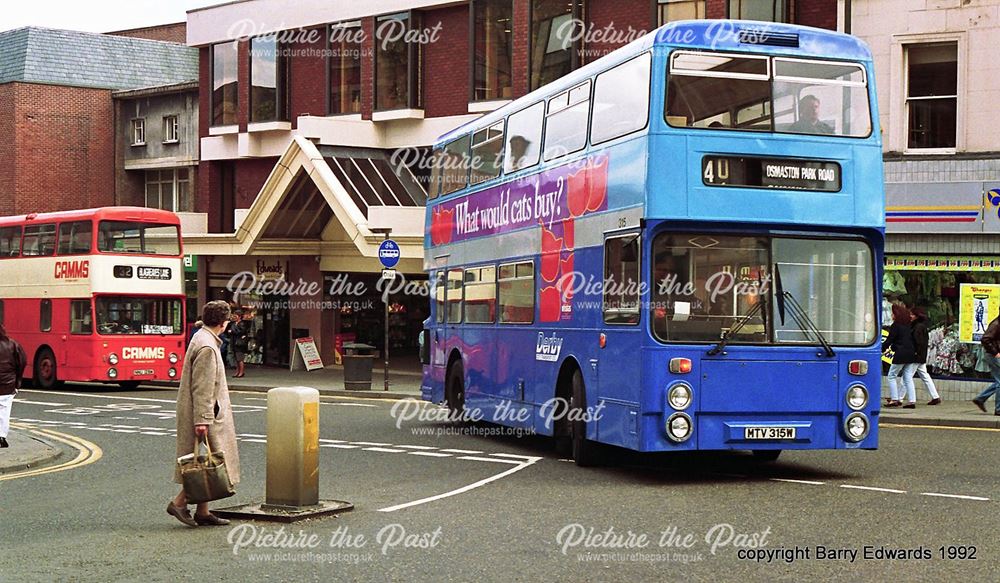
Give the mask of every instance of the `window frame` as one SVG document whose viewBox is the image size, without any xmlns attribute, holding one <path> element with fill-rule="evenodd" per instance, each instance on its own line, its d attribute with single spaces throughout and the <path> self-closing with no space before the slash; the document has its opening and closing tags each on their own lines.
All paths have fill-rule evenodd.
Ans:
<svg viewBox="0 0 1000 583">
<path fill-rule="evenodd" d="M 542 99 L 506 116 L 505 120 L 504 156 L 503 171 L 504 175 L 523 171 L 538 165 L 542 162 L 544 132 L 545 128 L 547 101 Z M 538 156 L 532 163 L 517 169 L 512 168 L 508 169 L 508 162 L 510 158 L 507 154 L 510 144 L 509 137 L 510 125 L 510 118 L 519 115 L 541 105 L 541 121 L 537 135 L 538 147 Z"/>
<path fill-rule="evenodd" d="M 496 273 L 497 291 L 497 315 L 496 320 L 499 325 L 517 325 L 524 326 L 533 325 L 536 320 L 536 311 L 538 306 L 537 295 L 537 287 L 535 262 L 533 258 L 514 261 L 503 262 L 498 264 Z M 529 296 L 531 299 L 530 320 L 524 321 L 505 321 L 503 317 L 505 303 L 504 305 L 502 298 L 502 288 L 500 284 L 505 281 L 530 281 L 531 287 L 531 292 Z M 522 265 L 531 265 L 531 276 L 517 276 L 517 268 Z M 502 278 L 500 274 L 504 267 L 514 267 L 515 276 L 510 278 Z"/>
<path fill-rule="evenodd" d="M 769 21 L 761 21 L 763 22 L 786 23 L 790 23 L 790 17 L 789 4 L 788 0 L 776 0 L 781 3 L 782 20 L 773 19 Z M 745 0 L 727 0 L 726 5 L 726 11 L 727 19 L 737 20 L 738 19 L 744 19 L 740 14 L 734 15 L 733 12 L 733 4 L 736 3 L 742 4 Z M 742 13 L 742 5 L 738 8 Z M 772 6 L 774 6 L 775 2 L 772 2 Z"/>
<path fill-rule="evenodd" d="M 901 133 L 901 150 L 907 154 L 924 155 L 953 154 L 964 148 L 964 136 L 962 130 L 964 123 L 964 112 L 960 102 L 961 96 L 965 94 L 964 79 L 960 66 L 964 55 L 964 36 L 950 34 L 943 34 L 920 38 L 908 39 L 901 44 L 901 87 L 903 98 Z M 910 127 L 910 49 L 935 46 L 954 45 L 955 49 L 956 77 L 955 75 L 956 94 L 951 96 L 917 97 L 917 101 L 924 101 L 946 99 L 955 99 L 956 104 L 955 121 L 955 146 L 926 148 L 910 147 L 909 143 Z"/>
<path fill-rule="evenodd" d="M 39 332 L 52 332 L 52 300 L 48 299 L 40 299 L 39 320 Z"/>
<path fill-rule="evenodd" d="M 509 89 L 510 96 L 504 98 L 502 88 L 500 97 L 487 97 L 479 100 L 476 95 L 477 67 L 476 42 L 477 38 L 476 19 L 476 7 L 495 0 L 469 0 L 469 53 L 470 72 L 469 76 L 470 82 L 468 99 L 470 103 L 477 103 L 504 100 L 513 98 L 514 63 L 513 50 L 514 43 L 513 36 L 513 17 L 515 9 L 514 0 L 501 0 L 510 4 L 511 21 L 508 25 L 512 31 L 505 34 L 509 36 L 507 57 L 509 69 L 508 73 L 509 85 L 505 88 Z"/>
<path fill-rule="evenodd" d="M 349 34 L 357 34 L 364 35 L 364 30 L 360 20 L 350 20 L 332 23 L 326 28 L 329 52 L 326 61 L 326 90 L 327 116 L 356 115 L 361 115 L 362 111 L 363 91 L 363 81 L 361 73 L 364 66 L 364 42 L 355 44 L 358 54 L 356 59 L 359 76 L 358 83 L 359 99 L 357 103 L 357 111 L 341 111 L 334 107 L 334 92 L 332 87 L 334 63 L 344 64 L 343 53 L 338 57 L 334 54 L 338 51 L 343 51 L 349 44 L 343 40 L 334 45 L 334 29 L 352 30 Z M 340 71 L 345 71 L 341 66 Z"/>
<path fill-rule="evenodd" d="M 220 42 L 209 45 L 209 121 L 209 127 L 221 127 L 234 126 L 239 124 L 239 87 L 240 83 L 238 70 L 239 66 L 239 40 L 233 40 Z M 215 52 L 217 48 L 220 48 L 229 45 L 226 50 L 231 50 L 235 52 L 234 64 L 237 70 L 233 103 L 234 109 L 234 119 L 227 121 L 223 111 L 221 121 L 216 122 L 215 108 L 217 104 L 215 97 L 215 85 L 216 65 Z"/>
<path fill-rule="evenodd" d="M 528 20 L 527 37 L 528 35 L 527 52 L 528 67 L 526 67 L 527 73 L 527 83 L 528 93 L 544 86 L 546 84 L 540 84 L 533 88 L 533 77 L 532 58 L 535 47 L 535 40 L 533 36 L 535 5 L 536 0 L 529 0 L 527 4 Z M 582 64 L 580 55 L 583 45 L 582 41 L 573 41 L 573 45 L 570 49 L 570 67 L 569 72 L 579 69 Z M 586 15 L 586 0 L 568 0 L 572 5 L 570 13 L 570 18 L 577 21 L 583 21 Z M 549 43 L 547 37 L 545 44 Z"/>
<path fill-rule="evenodd" d="M 607 282 L 608 258 L 608 243 L 613 240 L 622 239 L 633 237 L 637 248 L 636 271 L 636 285 L 641 286 L 643 271 L 643 238 L 641 230 L 628 230 L 630 231 L 606 233 L 602 245 L 602 269 L 603 281 Z M 643 315 L 642 302 L 642 292 L 641 288 L 637 291 L 636 302 L 636 307 L 634 311 L 630 310 L 617 309 L 614 313 L 619 314 L 633 314 L 637 316 L 635 322 L 618 322 L 608 321 L 608 313 L 607 302 L 608 294 L 605 288 L 602 293 L 601 310 L 603 324 L 611 326 L 637 326 L 641 324 Z"/>
<path fill-rule="evenodd" d="M 466 324 L 489 325 L 494 325 L 497 321 L 498 304 L 497 302 L 498 272 L 496 264 L 485 264 L 467 267 L 463 269 L 463 282 L 462 323 Z M 492 287 L 492 305 L 490 311 L 493 317 L 489 320 L 470 320 L 468 312 L 469 303 L 466 291 L 467 287 L 486 287 L 488 286 Z M 487 269 L 493 269 L 493 281 L 488 283 L 481 280 L 471 283 L 465 279 L 468 273 L 474 271 L 479 271 L 481 276 L 481 272 Z"/>
<path fill-rule="evenodd" d="M 9 226 L 0 227 L 0 233 L 5 229 L 16 229 L 17 233 L 16 237 L 11 239 L 12 243 L 15 239 L 17 242 L 17 250 L 15 254 L 0 255 L 0 259 L 7 259 L 21 257 L 22 253 L 23 243 L 24 225 L 7 225 Z"/>
<path fill-rule="evenodd" d="M 146 146 L 145 133 L 145 118 L 133 118 L 130 120 L 131 124 L 131 146 L 135 147 Z"/>
<path fill-rule="evenodd" d="M 70 316 L 69 330 L 71 335 L 84 336 L 89 336 L 94 334 L 94 322 L 92 298 L 86 299 L 74 299 L 70 301 L 69 318 Z M 86 312 L 84 316 L 90 316 L 89 326 L 89 330 L 78 332 L 74 331 L 74 322 L 79 321 L 84 322 L 85 320 L 75 320 L 74 307 L 81 305 L 86 305 Z"/>
<path fill-rule="evenodd" d="M 272 39 L 274 50 L 275 92 L 273 117 L 267 118 L 255 118 L 254 87 L 265 87 L 254 83 L 254 41 L 259 42 L 268 37 L 264 35 L 248 39 L 248 52 L 247 56 L 248 62 L 247 76 L 250 87 L 248 94 L 248 123 L 257 123 L 289 122 L 291 118 L 290 113 L 290 90 L 291 86 L 290 73 L 290 61 L 283 53 L 285 48 L 275 35 Z"/>
<path fill-rule="evenodd" d="M 58 227 L 56 222 L 50 223 L 38 223 L 25 225 L 22 232 L 21 257 L 50 257 L 56 255 L 57 245 Z M 28 255 L 25 254 L 25 244 L 29 234 L 29 229 L 37 228 L 39 229 L 52 226 L 52 248 L 51 253 L 35 253 Z M 39 237 L 39 243 L 41 242 L 41 237 L 46 233 L 42 231 L 38 231 L 31 235 Z M 39 244 L 39 251 L 42 248 Z"/>
<path fill-rule="evenodd" d="M 175 144 L 179 143 L 179 114 L 172 114 L 170 115 L 163 116 L 163 144 Z"/>
<path fill-rule="evenodd" d="M 382 45 L 382 40 L 378 38 L 378 30 L 383 22 L 405 14 L 406 31 L 420 30 L 422 23 L 419 11 L 413 10 L 405 10 L 385 14 L 375 15 L 374 56 L 372 63 L 372 104 L 374 112 L 383 112 L 405 110 L 422 110 L 424 106 L 422 95 L 423 83 L 422 83 L 424 55 L 421 42 L 407 42 L 405 38 L 401 40 L 406 44 L 407 52 L 407 92 L 406 105 L 387 108 L 379 107 L 378 80 L 378 65 L 380 49 Z"/>
<path fill-rule="evenodd" d="M 546 104 L 542 135 L 541 154 L 540 159 L 545 162 L 550 162 L 568 156 L 586 149 L 589 143 L 591 122 L 593 110 L 593 98 L 594 82 L 593 78 L 588 78 L 559 93 L 545 100 Z M 582 144 L 575 149 L 566 151 L 561 153 L 555 152 L 551 158 L 547 156 L 550 119 L 582 104 L 587 104 L 587 113 Z M 584 93 L 585 98 L 574 101 L 573 93 L 586 85 L 587 89 Z M 559 108 L 552 112 L 553 103 L 564 95 L 566 96 L 566 105 L 556 104 Z"/>
<path fill-rule="evenodd" d="M 59 224 L 57 228 L 56 256 L 70 256 L 87 255 L 91 254 L 94 244 L 94 224 L 92 220 L 80 220 L 78 221 L 66 221 Z M 87 249 L 81 251 L 70 248 L 67 253 L 62 252 L 62 247 L 64 235 L 64 227 L 70 227 L 69 232 L 65 234 L 72 239 L 75 239 L 76 231 L 75 225 L 85 224 L 89 226 L 90 230 Z"/>
<path fill-rule="evenodd" d="M 707 0 L 653 0 L 653 6 L 654 16 L 653 21 L 657 27 L 663 26 L 671 22 L 675 22 L 678 20 L 668 20 L 664 18 L 665 14 L 664 8 L 672 4 L 690 4 L 694 5 L 696 15 L 696 19 L 702 19 L 706 18 L 707 12 Z"/>
<path fill-rule="evenodd" d="M 651 116 L 650 112 L 652 105 L 652 67 L 653 61 L 651 52 L 647 51 L 626 60 L 612 67 L 601 72 L 594 77 L 590 102 L 590 106 L 588 138 L 591 146 L 602 144 L 643 131 L 648 130 Z M 627 65 L 638 59 L 644 57 L 648 58 L 649 64 L 647 83 L 645 121 L 642 126 L 625 133 L 611 136 L 598 141 L 593 141 L 593 134 L 595 114 L 595 109 L 597 90 L 601 77 L 610 72 Z"/>
<path fill-rule="evenodd" d="M 465 298 L 464 289 L 464 268 L 449 268 L 445 271 L 446 275 L 445 280 L 446 284 L 445 291 L 445 304 L 446 310 L 445 325 L 451 325 L 462 324 L 464 321 L 464 303 Z M 460 283 L 461 297 L 457 300 L 452 300 L 449 285 L 452 280 L 451 274 L 456 272 L 460 276 L 455 280 Z M 451 315 L 451 301 L 456 301 L 460 304 L 457 311 L 458 315 L 458 320 L 452 320 Z"/>
<path fill-rule="evenodd" d="M 470 152 L 472 163 L 470 166 L 467 178 L 468 185 L 473 186 L 499 178 L 503 174 L 503 170 L 505 165 L 506 133 L 506 117 L 491 124 L 479 128 L 473 131 L 470 135 Z M 499 152 L 499 159 L 494 162 L 498 163 L 495 165 L 496 173 L 492 175 L 485 175 L 476 180 L 476 172 L 475 165 L 477 148 L 499 141 L 501 145 Z M 485 132 L 486 138 L 477 144 L 476 140 L 476 135 Z M 499 134 L 490 138 L 490 132 L 499 127 Z"/>
</svg>

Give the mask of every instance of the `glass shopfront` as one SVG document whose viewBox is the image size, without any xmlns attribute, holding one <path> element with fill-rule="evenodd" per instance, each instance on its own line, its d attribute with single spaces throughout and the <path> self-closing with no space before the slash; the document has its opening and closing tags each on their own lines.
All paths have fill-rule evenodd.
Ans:
<svg viewBox="0 0 1000 583">
<path fill-rule="evenodd" d="M 891 310 L 894 303 L 904 303 L 908 308 L 921 307 L 928 313 L 929 344 L 927 362 L 928 368 L 934 376 L 964 380 L 989 378 L 988 368 L 983 360 L 984 352 L 979 342 L 962 342 L 960 338 L 960 321 L 962 317 L 971 318 L 973 314 L 963 314 L 960 298 L 962 284 L 1000 284 L 1000 257 L 988 256 L 887 256 L 883 278 L 882 321 L 884 331 L 892 323 Z M 997 316 L 997 306 L 992 306 L 991 313 L 984 316 L 987 323 Z"/>
<path fill-rule="evenodd" d="M 361 273 L 328 273 L 324 275 L 325 304 L 336 311 L 334 333 L 346 340 L 373 345 L 378 350 L 382 350 L 385 336 L 385 307 L 382 300 L 384 285 L 381 281 L 381 274 Z M 390 290 L 406 287 L 389 294 L 389 346 L 391 355 L 415 355 L 418 351 L 418 339 L 424 320 L 429 314 L 426 275 L 399 275 L 400 279 L 405 277 L 405 286 L 398 282 L 391 284 Z"/>
</svg>

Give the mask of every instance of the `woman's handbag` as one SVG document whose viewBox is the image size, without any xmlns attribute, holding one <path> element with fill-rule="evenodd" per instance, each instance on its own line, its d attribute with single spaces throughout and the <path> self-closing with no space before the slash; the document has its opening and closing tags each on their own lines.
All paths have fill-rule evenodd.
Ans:
<svg viewBox="0 0 1000 583">
<path fill-rule="evenodd" d="M 203 503 L 228 497 L 234 495 L 235 491 L 228 475 L 223 452 L 212 452 L 207 438 L 196 442 L 195 451 L 191 454 L 178 458 L 177 462 L 179 466 L 183 487 L 188 503 Z M 207 450 L 207 455 L 198 454 L 202 443 Z"/>
</svg>

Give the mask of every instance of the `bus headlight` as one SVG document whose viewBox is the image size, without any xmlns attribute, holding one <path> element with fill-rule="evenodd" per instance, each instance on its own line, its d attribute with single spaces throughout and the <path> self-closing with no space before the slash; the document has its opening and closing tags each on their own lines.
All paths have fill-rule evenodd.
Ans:
<svg viewBox="0 0 1000 583">
<path fill-rule="evenodd" d="M 844 429 L 847 439 L 853 442 L 859 442 L 866 438 L 870 430 L 869 419 L 862 413 L 856 412 L 849 415 L 846 419 L 844 425 Z"/>
<path fill-rule="evenodd" d="M 175 378 L 177 374 L 177 372 L 175 368 L 171 367 L 168 371 L 168 377 L 171 378 Z"/>
<path fill-rule="evenodd" d="M 168 359 L 168 360 L 171 364 L 175 364 L 178 362 L 179 358 L 177 354 L 175 353 L 170 353 Z"/>
<path fill-rule="evenodd" d="M 117 370 L 114 368 L 110 368 L 107 373 L 108 377 L 113 379 L 117 377 Z"/>
<path fill-rule="evenodd" d="M 692 398 L 692 393 L 691 388 L 686 384 L 680 383 L 671 387 L 668 392 L 668 402 L 671 407 L 676 410 L 684 410 L 690 405 Z"/>
<path fill-rule="evenodd" d="M 119 362 L 119 358 L 116 353 L 111 353 L 108 358 L 108 362 L 112 365 L 117 365 Z"/>
<path fill-rule="evenodd" d="M 673 414 L 667 419 L 666 426 L 666 434 L 673 442 L 681 442 L 687 440 L 691 435 L 693 431 L 693 426 L 691 418 L 687 414 L 678 412 Z"/>
<path fill-rule="evenodd" d="M 865 407 L 868 403 L 869 397 L 866 388 L 862 385 L 853 385 L 847 390 L 846 401 L 850 409 L 859 410 Z"/>
</svg>

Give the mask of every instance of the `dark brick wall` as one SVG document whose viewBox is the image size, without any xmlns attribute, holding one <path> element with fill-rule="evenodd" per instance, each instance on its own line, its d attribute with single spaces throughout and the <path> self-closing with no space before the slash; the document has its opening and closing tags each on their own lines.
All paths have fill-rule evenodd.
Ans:
<svg viewBox="0 0 1000 583">
<path fill-rule="evenodd" d="M 796 23 L 799 24 L 832 30 L 837 30 L 837 2 L 818 0 L 798 0 L 794 3 Z"/>
<path fill-rule="evenodd" d="M 89 89 L 19 83 L 10 83 L 0 89 L 0 126 L 3 130 L 4 142 L 0 149 L 0 212 L 7 214 L 69 210 L 114 204 L 114 139 L 113 106 L 109 90 Z"/>
<path fill-rule="evenodd" d="M 141 28 L 124 30 L 105 33 L 109 35 L 128 37 L 184 44 L 186 44 L 186 22 L 175 23 Z"/>
<path fill-rule="evenodd" d="M 374 106 L 374 78 L 375 56 L 375 17 L 362 18 L 362 28 L 364 32 L 363 54 L 361 68 L 362 106 L 362 119 L 371 120 Z"/>
<path fill-rule="evenodd" d="M 290 119 L 295 129 L 297 117 L 303 115 L 323 116 L 327 114 L 328 107 L 326 102 L 327 62 L 325 51 L 328 47 L 329 35 L 326 28 L 320 28 L 310 35 L 316 39 L 314 43 L 300 42 L 287 47 L 289 53 Z"/>
<path fill-rule="evenodd" d="M 450 116 L 467 114 L 470 95 L 469 15 L 468 6 L 462 5 L 439 10 L 428 11 L 423 14 L 423 28 L 432 29 L 440 23 L 440 38 L 437 42 L 425 44 L 423 50 L 425 77 L 422 84 L 424 108 L 426 117 Z"/>
<path fill-rule="evenodd" d="M 263 158 L 243 159 L 235 162 L 236 204 L 236 209 L 245 209 L 251 206 L 268 176 L 277 163 L 278 158 Z"/>
<path fill-rule="evenodd" d="M 529 0 L 514 1 L 513 22 L 512 75 L 513 97 L 518 98 L 528 93 L 529 81 L 528 66 L 530 57 L 529 52 L 530 16 Z"/>
<path fill-rule="evenodd" d="M 653 8 L 648 0 L 590 0 L 587 4 L 586 19 L 588 23 L 587 37 L 594 40 L 589 43 L 583 43 L 582 49 L 584 57 L 580 63 L 591 62 L 638 38 L 642 32 L 648 32 L 656 26 L 653 20 Z M 611 34 L 605 34 L 605 28 Z"/>
</svg>

